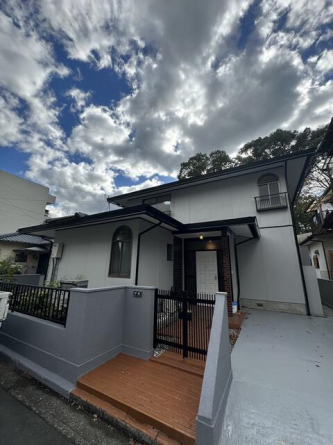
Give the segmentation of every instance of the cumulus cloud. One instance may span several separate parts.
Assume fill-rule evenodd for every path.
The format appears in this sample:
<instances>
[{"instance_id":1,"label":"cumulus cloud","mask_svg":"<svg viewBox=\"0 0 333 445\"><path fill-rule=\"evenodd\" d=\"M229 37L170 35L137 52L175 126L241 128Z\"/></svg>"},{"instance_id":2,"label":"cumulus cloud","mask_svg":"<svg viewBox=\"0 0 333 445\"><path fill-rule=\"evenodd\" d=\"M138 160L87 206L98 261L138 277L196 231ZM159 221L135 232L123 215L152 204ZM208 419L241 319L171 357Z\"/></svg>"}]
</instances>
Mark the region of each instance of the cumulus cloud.
<instances>
[{"instance_id":1,"label":"cumulus cloud","mask_svg":"<svg viewBox=\"0 0 333 445\"><path fill-rule=\"evenodd\" d=\"M199 151L206 152L221 148L233 154L240 144L259 136L263 136L279 127L298 129L326 124L333 113L332 52L329 48L333 11L333 5L326 1L264 0L258 3L251 0L194 0L190 2L155 0L113 0L94 2L90 0L51 0L19 2L9 0L0 16L0 64L5 67L0 76L2 98L0 116L0 141L2 145L13 143L31 154L27 176L51 185L60 203L57 214L81 210L100 211L106 196L158 184L158 175L176 176L180 163ZM94 103L94 93L80 90L81 71L72 73L73 86L67 90L67 97L72 100L71 111L76 117L75 126L67 137L59 122L60 111L55 94L48 86L51 78L70 76L70 70L58 61L49 38L50 36L64 47L69 60L83 63L95 70L109 69L125 77L132 91L110 106ZM115 184L119 173L136 182L134 186L118 188ZM245 28L243 22L254 22Z\"/></svg>"}]
</instances>

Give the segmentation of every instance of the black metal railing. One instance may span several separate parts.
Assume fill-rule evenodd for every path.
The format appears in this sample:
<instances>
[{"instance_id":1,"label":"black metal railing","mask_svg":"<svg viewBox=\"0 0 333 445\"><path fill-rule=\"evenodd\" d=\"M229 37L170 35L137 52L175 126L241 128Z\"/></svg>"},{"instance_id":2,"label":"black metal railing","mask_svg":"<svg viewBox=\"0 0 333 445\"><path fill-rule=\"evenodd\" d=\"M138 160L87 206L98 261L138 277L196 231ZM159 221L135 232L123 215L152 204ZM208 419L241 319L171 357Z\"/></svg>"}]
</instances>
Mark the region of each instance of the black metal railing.
<instances>
[{"instance_id":1,"label":"black metal railing","mask_svg":"<svg viewBox=\"0 0 333 445\"><path fill-rule=\"evenodd\" d=\"M173 291L157 290L155 295L154 338L154 346L163 345L170 351L183 354L184 359L188 357L205 360L207 354L211 328L215 304L215 295L209 294L200 294L182 291L178 292Z\"/></svg>"},{"instance_id":2,"label":"black metal railing","mask_svg":"<svg viewBox=\"0 0 333 445\"><path fill-rule=\"evenodd\" d=\"M279 209L287 208L288 204L287 192L282 192L282 193L259 196L255 197L256 209L257 211L261 211Z\"/></svg>"},{"instance_id":3,"label":"black metal railing","mask_svg":"<svg viewBox=\"0 0 333 445\"><path fill-rule=\"evenodd\" d=\"M12 312L16 311L22 313L35 317L51 321L65 326L66 323L70 294L69 290L57 288L44 287L13 283L0 281L0 291L10 292L11 294L9 301L9 308Z\"/></svg>"}]
</instances>

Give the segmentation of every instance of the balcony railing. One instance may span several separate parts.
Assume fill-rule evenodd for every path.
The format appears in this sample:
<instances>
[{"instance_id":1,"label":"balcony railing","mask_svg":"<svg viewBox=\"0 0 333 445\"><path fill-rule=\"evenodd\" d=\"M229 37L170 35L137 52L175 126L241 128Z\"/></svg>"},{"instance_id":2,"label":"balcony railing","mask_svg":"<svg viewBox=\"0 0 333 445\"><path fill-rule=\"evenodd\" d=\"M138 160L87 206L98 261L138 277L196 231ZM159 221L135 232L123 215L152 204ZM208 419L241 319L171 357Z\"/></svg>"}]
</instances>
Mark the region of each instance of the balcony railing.
<instances>
[{"instance_id":1,"label":"balcony railing","mask_svg":"<svg viewBox=\"0 0 333 445\"><path fill-rule=\"evenodd\" d=\"M332 210L327 210L322 212L321 212L314 215L311 221L311 225L312 233L315 234L319 234L333 228L333 220L332 216L333 214Z\"/></svg>"},{"instance_id":2,"label":"balcony railing","mask_svg":"<svg viewBox=\"0 0 333 445\"><path fill-rule=\"evenodd\" d=\"M267 195L255 197L256 206L256 210L259 212L260 211L271 210L287 208L288 204L287 194L286 192L282 192L282 193Z\"/></svg>"}]
</instances>

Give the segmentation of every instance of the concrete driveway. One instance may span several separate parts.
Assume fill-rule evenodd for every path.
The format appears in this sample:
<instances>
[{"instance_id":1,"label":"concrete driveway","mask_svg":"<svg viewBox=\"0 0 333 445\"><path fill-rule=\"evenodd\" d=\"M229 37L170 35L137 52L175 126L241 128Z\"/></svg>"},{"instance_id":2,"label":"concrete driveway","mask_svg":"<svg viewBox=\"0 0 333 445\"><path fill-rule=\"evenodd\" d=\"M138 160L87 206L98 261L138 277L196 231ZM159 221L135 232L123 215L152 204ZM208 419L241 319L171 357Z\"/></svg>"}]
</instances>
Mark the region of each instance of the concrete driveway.
<instances>
[{"instance_id":1,"label":"concrete driveway","mask_svg":"<svg viewBox=\"0 0 333 445\"><path fill-rule=\"evenodd\" d=\"M312 317L281 313L251 310L242 330L241 334L232 353L233 381L229 397L222 434L221 445L333 445L333 319Z\"/></svg>"}]
</instances>

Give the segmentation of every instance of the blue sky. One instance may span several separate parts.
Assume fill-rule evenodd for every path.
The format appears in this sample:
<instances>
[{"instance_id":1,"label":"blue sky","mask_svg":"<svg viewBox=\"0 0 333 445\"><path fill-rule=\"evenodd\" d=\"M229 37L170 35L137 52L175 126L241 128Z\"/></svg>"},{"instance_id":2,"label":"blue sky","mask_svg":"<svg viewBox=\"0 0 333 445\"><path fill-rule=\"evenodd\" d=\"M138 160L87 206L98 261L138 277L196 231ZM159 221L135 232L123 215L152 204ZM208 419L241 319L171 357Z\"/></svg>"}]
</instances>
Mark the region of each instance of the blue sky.
<instances>
[{"instance_id":1,"label":"blue sky","mask_svg":"<svg viewBox=\"0 0 333 445\"><path fill-rule=\"evenodd\" d=\"M61 2L55 0L32 1L4 0L0 8L0 168L48 186L57 197L57 203L52 212L56 216L78 211L99 212L106 196L118 194L175 180L181 163L196 153L222 149L233 155L241 144L279 128L302 129L306 126L316 127L328 123L333 113L333 5L325 0L319 0L310 5L307 0L217 0L182 2L115 0L92 2L80 0Z\"/></svg>"}]
</instances>

